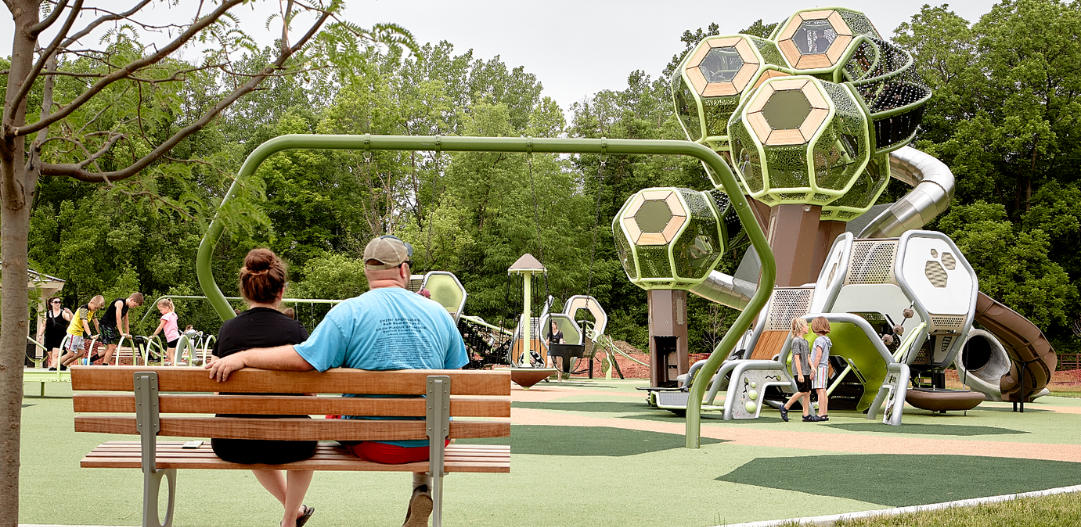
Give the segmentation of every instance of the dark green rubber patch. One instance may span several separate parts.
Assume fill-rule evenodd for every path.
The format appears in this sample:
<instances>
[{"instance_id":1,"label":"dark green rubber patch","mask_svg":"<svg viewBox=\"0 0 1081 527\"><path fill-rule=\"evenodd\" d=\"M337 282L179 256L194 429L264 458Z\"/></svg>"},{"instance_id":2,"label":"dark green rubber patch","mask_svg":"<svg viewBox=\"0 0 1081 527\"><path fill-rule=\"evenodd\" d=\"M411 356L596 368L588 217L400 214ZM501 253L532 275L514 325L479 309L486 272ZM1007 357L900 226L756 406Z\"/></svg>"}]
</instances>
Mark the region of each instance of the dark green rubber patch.
<instances>
[{"instance_id":1,"label":"dark green rubber patch","mask_svg":"<svg viewBox=\"0 0 1081 527\"><path fill-rule=\"evenodd\" d=\"M895 507L909 506L1026 492L1081 484L1081 463L977 456L927 455L851 455L757 458L716 479L721 481L849 499ZM1032 445L1032 448L1054 448L1044 445Z\"/></svg>"},{"instance_id":2,"label":"dark green rubber patch","mask_svg":"<svg viewBox=\"0 0 1081 527\"><path fill-rule=\"evenodd\" d=\"M887 426L880 423L870 422L866 423L851 423L828 425L829 427L852 432L926 435L969 436L1012 434L1027 434L1030 432L1004 428L984 426L946 425L916 424L906 424L899 427Z\"/></svg>"}]
</instances>

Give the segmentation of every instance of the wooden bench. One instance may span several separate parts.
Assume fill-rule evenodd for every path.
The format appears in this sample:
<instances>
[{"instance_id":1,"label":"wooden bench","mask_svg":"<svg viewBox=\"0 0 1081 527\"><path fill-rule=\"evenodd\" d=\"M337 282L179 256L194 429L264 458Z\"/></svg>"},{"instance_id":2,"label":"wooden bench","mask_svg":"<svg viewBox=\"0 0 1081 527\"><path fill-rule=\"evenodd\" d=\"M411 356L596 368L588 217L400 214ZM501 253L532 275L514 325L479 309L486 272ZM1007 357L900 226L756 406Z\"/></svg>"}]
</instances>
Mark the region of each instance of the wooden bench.
<instances>
[{"instance_id":1,"label":"wooden bench","mask_svg":"<svg viewBox=\"0 0 1081 527\"><path fill-rule=\"evenodd\" d=\"M443 474L450 472L509 473L510 446L449 444L444 450L445 439L510 437L510 375L509 371L415 370L376 372L336 368L323 373L245 369L232 373L226 383L214 382L205 369L190 367L115 367L73 366L70 374L75 392L102 391L125 393L75 393L73 400L75 413L106 413L122 415L75 415L75 431L138 435L139 441L109 441L97 447L80 461L83 468L141 468L144 475L143 526L169 527L172 523L177 469L309 469L314 470L427 472L432 476L433 526L441 527ZM158 436L237 439L378 441L431 439L430 461L397 465L380 464L357 458L336 443L320 443L312 459L281 465L247 465L223 461L212 452L208 439L197 449L182 449L183 441L158 441ZM381 420L273 418L231 418L192 414L416 416L425 420ZM164 523L159 524L158 499L162 476L168 481L168 504ZM381 398L341 397L342 393L381 394L415 397ZM333 396L248 395L261 393L319 393ZM213 395L219 391L243 395Z\"/></svg>"}]
</instances>

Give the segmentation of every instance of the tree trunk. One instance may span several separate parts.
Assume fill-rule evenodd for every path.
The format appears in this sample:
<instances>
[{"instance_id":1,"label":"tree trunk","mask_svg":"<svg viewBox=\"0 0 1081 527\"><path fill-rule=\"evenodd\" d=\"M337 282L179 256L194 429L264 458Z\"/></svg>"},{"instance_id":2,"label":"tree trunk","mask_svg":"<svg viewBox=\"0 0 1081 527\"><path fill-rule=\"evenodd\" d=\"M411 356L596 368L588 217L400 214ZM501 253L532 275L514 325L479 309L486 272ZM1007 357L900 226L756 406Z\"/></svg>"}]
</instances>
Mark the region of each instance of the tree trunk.
<instances>
[{"instance_id":1,"label":"tree trunk","mask_svg":"<svg viewBox=\"0 0 1081 527\"><path fill-rule=\"evenodd\" d=\"M0 302L2 325L0 333L0 417L0 423L6 423L0 430L0 519L0 525L15 527L18 523L21 415L23 392L23 375L24 353L29 325L27 287L27 243L29 223L29 198L22 207L16 211L6 207L0 207L0 248L2 252L2 298Z\"/></svg>"},{"instance_id":2,"label":"tree trunk","mask_svg":"<svg viewBox=\"0 0 1081 527\"><path fill-rule=\"evenodd\" d=\"M40 0L11 1L6 2L13 15L16 30L12 34L12 53L2 120L0 124L0 255L3 273L0 285L0 410L0 426L0 526L17 527L19 518L19 486L21 415L23 392L23 366L29 323L27 258L30 209L37 181L37 169L27 165L25 137L14 135L13 129L25 122L26 98L15 102L15 96L33 69L36 40L27 30L38 23Z\"/></svg>"}]
</instances>

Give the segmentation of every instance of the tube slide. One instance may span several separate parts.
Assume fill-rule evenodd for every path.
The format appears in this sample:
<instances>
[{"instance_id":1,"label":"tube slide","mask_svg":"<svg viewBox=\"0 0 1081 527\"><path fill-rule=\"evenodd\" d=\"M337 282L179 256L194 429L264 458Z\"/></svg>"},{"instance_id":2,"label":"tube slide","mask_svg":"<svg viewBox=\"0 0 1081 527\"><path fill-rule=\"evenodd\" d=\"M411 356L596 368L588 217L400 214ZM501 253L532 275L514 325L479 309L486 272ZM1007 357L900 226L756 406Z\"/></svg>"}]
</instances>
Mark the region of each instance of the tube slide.
<instances>
[{"instance_id":1,"label":"tube slide","mask_svg":"<svg viewBox=\"0 0 1081 527\"><path fill-rule=\"evenodd\" d=\"M689 290L693 293L716 303L742 311L746 306L757 288L756 284L745 281L717 271L712 271L705 281Z\"/></svg>"},{"instance_id":2,"label":"tube slide","mask_svg":"<svg viewBox=\"0 0 1081 527\"><path fill-rule=\"evenodd\" d=\"M1025 317L981 292L977 299L975 322L980 323L999 339L1010 358L1012 363L1009 372L1002 376L999 383L1003 401L1020 401L1022 384L1028 401L1045 388L1057 366L1057 355L1041 330ZM1024 379L1021 378L1020 364L1025 364Z\"/></svg>"}]
</instances>

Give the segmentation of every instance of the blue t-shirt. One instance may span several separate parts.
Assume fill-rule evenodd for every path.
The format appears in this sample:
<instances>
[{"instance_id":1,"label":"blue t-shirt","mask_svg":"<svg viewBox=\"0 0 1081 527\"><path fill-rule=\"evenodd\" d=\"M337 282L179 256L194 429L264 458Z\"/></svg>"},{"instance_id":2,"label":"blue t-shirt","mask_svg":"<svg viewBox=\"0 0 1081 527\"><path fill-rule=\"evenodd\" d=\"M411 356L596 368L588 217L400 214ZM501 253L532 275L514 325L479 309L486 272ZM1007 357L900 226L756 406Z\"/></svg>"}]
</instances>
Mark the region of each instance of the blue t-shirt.
<instances>
[{"instance_id":1,"label":"blue t-shirt","mask_svg":"<svg viewBox=\"0 0 1081 527\"><path fill-rule=\"evenodd\" d=\"M820 347L822 348L821 356L816 366L824 366L828 365L828 361L832 344L832 342L827 335L819 335L814 341L811 352L811 359L813 360L815 352L817 353L816 349Z\"/></svg>"},{"instance_id":2,"label":"blue t-shirt","mask_svg":"<svg viewBox=\"0 0 1081 527\"><path fill-rule=\"evenodd\" d=\"M307 340L294 346L296 352L318 371L339 367L378 371L412 369L458 369L469 363L464 343L451 317L440 304L400 287L387 287L372 290L335 306L318 326ZM427 440L410 441L386 441L386 443L404 447L428 446Z\"/></svg>"}]
</instances>

